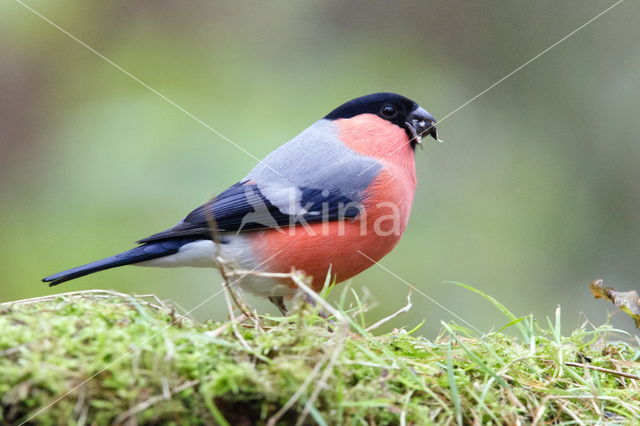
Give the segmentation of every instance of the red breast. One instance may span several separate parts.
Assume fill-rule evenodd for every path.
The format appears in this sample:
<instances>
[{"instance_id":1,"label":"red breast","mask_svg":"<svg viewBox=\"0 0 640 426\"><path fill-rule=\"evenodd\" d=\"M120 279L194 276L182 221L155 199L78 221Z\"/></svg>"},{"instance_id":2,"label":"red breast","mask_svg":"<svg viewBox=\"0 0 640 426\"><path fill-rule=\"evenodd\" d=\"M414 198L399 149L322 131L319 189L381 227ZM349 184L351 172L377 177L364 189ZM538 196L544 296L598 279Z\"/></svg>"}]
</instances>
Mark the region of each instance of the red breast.
<instances>
[{"instance_id":1,"label":"red breast","mask_svg":"<svg viewBox=\"0 0 640 426\"><path fill-rule=\"evenodd\" d=\"M360 252L377 261L386 255L397 243L406 227L413 201L416 184L414 153L406 133L402 128L371 114L362 114L352 118L336 120L339 137L348 147L364 155L374 158L384 166L366 191L364 203L365 212L354 220L315 224L286 229L259 231L252 236L252 248L260 260L267 259L279 252L267 265L268 272L290 272L293 267L313 277L313 285L317 291L324 283L329 267L337 283L350 278L371 266L372 262Z\"/></svg>"}]
</instances>

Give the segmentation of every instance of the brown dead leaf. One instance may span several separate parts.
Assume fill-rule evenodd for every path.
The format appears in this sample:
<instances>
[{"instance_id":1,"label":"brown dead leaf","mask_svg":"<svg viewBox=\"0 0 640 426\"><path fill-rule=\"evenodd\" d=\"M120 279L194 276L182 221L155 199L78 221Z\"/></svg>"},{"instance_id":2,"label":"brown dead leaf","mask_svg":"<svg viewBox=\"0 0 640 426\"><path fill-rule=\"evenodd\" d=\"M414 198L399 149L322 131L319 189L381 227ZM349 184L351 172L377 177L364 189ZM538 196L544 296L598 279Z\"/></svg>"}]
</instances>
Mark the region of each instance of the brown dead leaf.
<instances>
[{"instance_id":1,"label":"brown dead leaf","mask_svg":"<svg viewBox=\"0 0 640 426\"><path fill-rule=\"evenodd\" d=\"M590 283L590 289L595 298L602 298L610 301L621 310L634 319L637 328L640 328L640 297L636 291L621 292L609 287L604 287L603 283L604 283L603 279L596 279Z\"/></svg>"}]
</instances>

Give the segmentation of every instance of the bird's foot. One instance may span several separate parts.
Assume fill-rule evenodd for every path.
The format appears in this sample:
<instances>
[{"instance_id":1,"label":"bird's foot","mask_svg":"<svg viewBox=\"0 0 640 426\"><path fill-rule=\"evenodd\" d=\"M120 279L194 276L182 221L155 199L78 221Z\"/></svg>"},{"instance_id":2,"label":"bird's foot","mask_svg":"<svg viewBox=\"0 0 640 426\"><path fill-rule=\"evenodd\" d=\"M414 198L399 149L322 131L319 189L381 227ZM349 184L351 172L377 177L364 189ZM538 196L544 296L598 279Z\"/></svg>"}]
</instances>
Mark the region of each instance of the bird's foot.
<instances>
[{"instance_id":1,"label":"bird's foot","mask_svg":"<svg viewBox=\"0 0 640 426\"><path fill-rule=\"evenodd\" d=\"M282 296L271 296L273 297L268 297L268 300L276 306L284 317L289 315L288 311L284 302L284 297Z\"/></svg>"},{"instance_id":2,"label":"bird's foot","mask_svg":"<svg viewBox=\"0 0 640 426\"><path fill-rule=\"evenodd\" d=\"M302 296L302 301L314 307L317 307L317 304L315 300L306 293L305 292ZM320 316L324 319L328 319L331 315L330 313L323 309L319 309L318 314Z\"/></svg>"}]
</instances>

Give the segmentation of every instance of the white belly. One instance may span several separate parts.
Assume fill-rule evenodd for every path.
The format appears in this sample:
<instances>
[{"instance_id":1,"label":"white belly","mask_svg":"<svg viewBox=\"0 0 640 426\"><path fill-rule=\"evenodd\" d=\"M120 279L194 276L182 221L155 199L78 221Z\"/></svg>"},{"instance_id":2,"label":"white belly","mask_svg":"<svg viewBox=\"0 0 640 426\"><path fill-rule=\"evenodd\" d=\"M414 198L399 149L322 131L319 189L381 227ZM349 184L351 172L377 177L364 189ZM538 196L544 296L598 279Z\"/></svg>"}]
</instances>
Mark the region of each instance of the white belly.
<instances>
[{"instance_id":1,"label":"white belly","mask_svg":"<svg viewBox=\"0 0 640 426\"><path fill-rule=\"evenodd\" d=\"M137 266L160 267L202 267L219 268L215 258L220 256L232 265L242 270L256 272L265 272L261 264L257 263L251 245L244 235L229 237L229 242L217 245L212 240L200 240L183 245L175 254L135 264ZM258 276L251 274L247 274L243 276L230 278L231 283L236 287L262 297L285 296L295 293L293 289L270 278Z\"/></svg>"}]
</instances>

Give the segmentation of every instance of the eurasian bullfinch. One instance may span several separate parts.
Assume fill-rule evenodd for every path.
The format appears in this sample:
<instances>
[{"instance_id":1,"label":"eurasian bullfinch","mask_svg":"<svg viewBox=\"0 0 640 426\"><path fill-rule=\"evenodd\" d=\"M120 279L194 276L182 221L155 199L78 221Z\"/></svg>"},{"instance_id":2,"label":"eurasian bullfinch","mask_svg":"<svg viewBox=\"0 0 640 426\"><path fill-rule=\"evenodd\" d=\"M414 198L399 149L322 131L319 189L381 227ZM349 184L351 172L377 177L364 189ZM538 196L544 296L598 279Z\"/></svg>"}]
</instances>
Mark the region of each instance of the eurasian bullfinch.
<instances>
[{"instance_id":1,"label":"eurasian bullfinch","mask_svg":"<svg viewBox=\"0 0 640 426\"><path fill-rule=\"evenodd\" d=\"M244 178L208 202L194 210L174 227L138 241L137 247L119 254L46 277L51 286L95 272L125 265L168 267L217 267L219 257L245 270L288 273L294 268L313 278L313 286L317 289L323 285L329 271L336 282L341 282L365 270L392 250L399 240L408 222L416 185L414 152L424 133L437 139L435 120L427 111L411 100L395 93L375 93L346 102L268 155ZM248 274L237 283L242 289L267 297L281 308L283 298L296 292L295 284L285 279L268 278L257 274Z\"/></svg>"}]
</instances>

